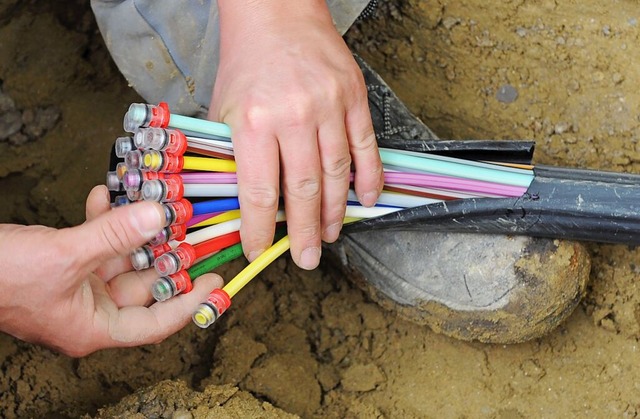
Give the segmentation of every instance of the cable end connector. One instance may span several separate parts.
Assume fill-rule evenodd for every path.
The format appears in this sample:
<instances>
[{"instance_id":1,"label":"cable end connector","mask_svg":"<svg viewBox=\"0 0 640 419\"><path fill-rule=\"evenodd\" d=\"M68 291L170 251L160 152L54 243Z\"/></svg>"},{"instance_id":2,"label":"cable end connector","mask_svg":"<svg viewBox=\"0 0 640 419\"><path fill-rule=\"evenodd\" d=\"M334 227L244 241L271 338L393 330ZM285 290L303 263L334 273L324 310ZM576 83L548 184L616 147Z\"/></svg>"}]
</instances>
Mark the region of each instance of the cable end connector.
<instances>
[{"instance_id":1,"label":"cable end connector","mask_svg":"<svg viewBox=\"0 0 640 419\"><path fill-rule=\"evenodd\" d=\"M192 320L199 328L207 328L215 322L231 305L231 300L227 292L221 289L214 289L210 294L206 302L200 304L198 308L192 316Z\"/></svg>"},{"instance_id":2,"label":"cable end connector","mask_svg":"<svg viewBox=\"0 0 640 419\"><path fill-rule=\"evenodd\" d=\"M124 130L131 133L135 133L138 128L143 127L156 127L167 128L170 118L169 106L163 102L158 105L154 105L141 103L135 103L131 104L124 118L123 125Z\"/></svg>"},{"instance_id":3,"label":"cable end connector","mask_svg":"<svg viewBox=\"0 0 640 419\"><path fill-rule=\"evenodd\" d=\"M155 300L159 302L165 301L179 294L185 294L189 292L193 289L193 284L190 276L186 270L182 270L174 274L162 277L155 281L151 289L152 294Z\"/></svg>"}]
</instances>

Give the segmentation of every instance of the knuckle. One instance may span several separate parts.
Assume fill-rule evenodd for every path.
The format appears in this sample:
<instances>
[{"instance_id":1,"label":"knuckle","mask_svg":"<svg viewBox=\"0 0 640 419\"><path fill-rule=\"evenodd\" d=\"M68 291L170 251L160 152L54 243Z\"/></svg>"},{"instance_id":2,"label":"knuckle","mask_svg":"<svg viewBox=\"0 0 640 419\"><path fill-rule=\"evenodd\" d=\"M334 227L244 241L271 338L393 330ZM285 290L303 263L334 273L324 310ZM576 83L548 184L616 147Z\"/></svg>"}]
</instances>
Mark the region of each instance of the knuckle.
<instances>
[{"instance_id":1,"label":"knuckle","mask_svg":"<svg viewBox=\"0 0 640 419\"><path fill-rule=\"evenodd\" d=\"M351 167L352 160L350 155L347 154L343 156L334 160L329 161L323 169L325 176L332 178L343 178L349 175Z\"/></svg>"},{"instance_id":2,"label":"knuckle","mask_svg":"<svg viewBox=\"0 0 640 419\"><path fill-rule=\"evenodd\" d=\"M128 229L123 225L115 225L112 223L106 223L100 226L100 236L101 240L105 245L105 247L110 248L113 253L113 256L117 256L128 252L130 241L128 235Z\"/></svg>"},{"instance_id":3,"label":"knuckle","mask_svg":"<svg viewBox=\"0 0 640 419\"><path fill-rule=\"evenodd\" d=\"M244 118L244 124L250 129L258 129L262 127L270 121L269 114L269 107L258 103L251 103L245 107Z\"/></svg>"},{"instance_id":4,"label":"knuckle","mask_svg":"<svg viewBox=\"0 0 640 419\"><path fill-rule=\"evenodd\" d=\"M321 191L321 181L317 178L304 178L294 181L285 183L285 192L286 196L298 201L311 201L319 198Z\"/></svg>"},{"instance_id":5,"label":"knuckle","mask_svg":"<svg viewBox=\"0 0 640 419\"><path fill-rule=\"evenodd\" d=\"M250 206L256 209L267 210L271 210L278 206L278 193L276 188L271 186L265 185L260 186L258 185L250 185L242 195L242 201L246 202Z\"/></svg>"},{"instance_id":6,"label":"knuckle","mask_svg":"<svg viewBox=\"0 0 640 419\"><path fill-rule=\"evenodd\" d=\"M377 146L375 133L371 129L359 136L350 139L350 143L355 152L362 153L377 153Z\"/></svg>"},{"instance_id":7,"label":"knuckle","mask_svg":"<svg viewBox=\"0 0 640 419\"><path fill-rule=\"evenodd\" d=\"M287 111L286 118L283 118L283 123L286 128L295 128L307 126L311 123L314 115L314 100L307 95L303 95L295 99L296 101L295 105L292 104Z\"/></svg>"},{"instance_id":8,"label":"knuckle","mask_svg":"<svg viewBox=\"0 0 640 419\"><path fill-rule=\"evenodd\" d=\"M291 229L293 230L292 235L299 237L297 238L302 238L302 240L307 241L314 239L320 235L320 223L309 223L308 224L304 224L300 226L295 226Z\"/></svg>"}]
</instances>

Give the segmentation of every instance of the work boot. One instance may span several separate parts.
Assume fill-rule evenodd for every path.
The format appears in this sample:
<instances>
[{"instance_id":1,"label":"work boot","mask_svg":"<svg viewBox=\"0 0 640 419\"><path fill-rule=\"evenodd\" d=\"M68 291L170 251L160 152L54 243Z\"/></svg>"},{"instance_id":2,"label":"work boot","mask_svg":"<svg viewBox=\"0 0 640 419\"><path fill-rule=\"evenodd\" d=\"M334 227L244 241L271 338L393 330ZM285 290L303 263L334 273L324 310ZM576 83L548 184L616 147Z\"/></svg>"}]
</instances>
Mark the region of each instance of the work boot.
<instances>
[{"instance_id":1,"label":"work boot","mask_svg":"<svg viewBox=\"0 0 640 419\"><path fill-rule=\"evenodd\" d=\"M376 230L349 232L349 226L345 226L344 233L338 242L328 246L329 253L336 256L345 272L378 303L405 318L455 338L493 343L517 343L542 336L555 328L574 310L584 293L590 270L590 258L584 247L578 242L521 236L419 231L413 229ZM379 146L427 151L457 148L455 142L440 142L433 132L408 110L379 76L361 59L356 57L363 71L369 90L369 102ZM513 144L514 157L523 150L521 146ZM481 144L478 154L486 152Z\"/></svg>"}]
</instances>

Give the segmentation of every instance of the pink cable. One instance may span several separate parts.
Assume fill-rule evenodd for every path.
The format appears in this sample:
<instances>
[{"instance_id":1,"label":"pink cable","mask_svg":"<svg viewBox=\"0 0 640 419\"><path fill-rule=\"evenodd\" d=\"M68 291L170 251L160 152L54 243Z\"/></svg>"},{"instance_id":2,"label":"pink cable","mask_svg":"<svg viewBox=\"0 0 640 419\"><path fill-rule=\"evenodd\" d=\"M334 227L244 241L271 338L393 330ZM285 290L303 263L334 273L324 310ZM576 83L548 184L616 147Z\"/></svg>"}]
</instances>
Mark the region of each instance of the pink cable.
<instances>
[{"instance_id":1,"label":"pink cable","mask_svg":"<svg viewBox=\"0 0 640 419\"><path fill-rule=\"evenodd\" d=\"M447 176L426 174L399 172L384 172L385 183L394 184L401 184L413 186L438 188L457 191L481 193L509 197L517 197L521 196L526 192L527 188L490 182L451 177Z\"/></svg>"},{"instance_id":2,"label":"pink cable","mask_svg":"<svg viewBox=\"0 0 640 419\"><path fill-rule=\"evenodd\" d=\"M393 172L384 172L385 179L385 183L390 184L400 184L419 187L434 188L472 193L490 194L495 196L514 197L522 196L526 192L526 188L522 187L490 182L447 176L421 173ZM232 184L237 183L237 179L236 174L232 173L196 172L184 172L180 174L185 184Z\"/></svg>"},{"instance_id":3,"label":"pink cable","mask_svg":"<svg viewBox=\"0 0 640 419\"><path fill-rule=\"evenodd\" d=\"M180 174L182 178L184 183L191 184L233 184L237 183L237 177L235 173L228 173L206 172L182 172Z\"/></svg>"}]
</instances>

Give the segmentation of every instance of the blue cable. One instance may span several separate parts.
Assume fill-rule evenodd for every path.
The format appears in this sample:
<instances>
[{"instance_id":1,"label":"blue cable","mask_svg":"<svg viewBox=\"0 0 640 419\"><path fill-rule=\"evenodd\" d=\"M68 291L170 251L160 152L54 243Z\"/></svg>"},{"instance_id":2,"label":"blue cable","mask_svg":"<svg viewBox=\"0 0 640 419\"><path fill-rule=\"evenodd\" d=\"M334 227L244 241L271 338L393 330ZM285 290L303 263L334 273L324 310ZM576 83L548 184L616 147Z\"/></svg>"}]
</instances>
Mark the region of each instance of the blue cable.
<instances>
[{"instance_id":1,"label":"blue cable","mask_svg":"<svg viewBox=\"0 0 640 419\"><path fill-rule=\"evenodd\" d=\"M200 215L204 214L222 212L239 209L240 207L238 198L233 197L233 198L214 199L191 204L193 207L193 215Z\"/></svg>"}]
</instances>

